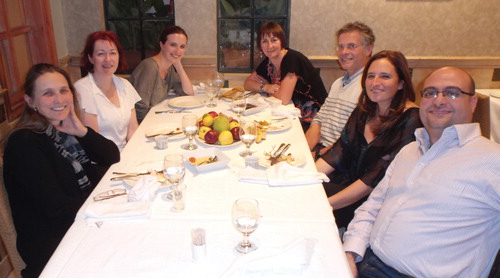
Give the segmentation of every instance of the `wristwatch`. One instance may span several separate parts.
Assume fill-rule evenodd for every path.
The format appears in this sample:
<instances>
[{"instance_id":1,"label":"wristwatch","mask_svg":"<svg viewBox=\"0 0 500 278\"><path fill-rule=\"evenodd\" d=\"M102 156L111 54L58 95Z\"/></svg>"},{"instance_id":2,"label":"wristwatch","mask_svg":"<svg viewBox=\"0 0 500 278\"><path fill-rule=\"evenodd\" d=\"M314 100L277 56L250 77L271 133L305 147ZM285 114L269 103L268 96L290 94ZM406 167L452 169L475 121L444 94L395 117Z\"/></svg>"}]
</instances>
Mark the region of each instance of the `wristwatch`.
<instances>
[{"instance_id":1,"label":"wristwatch","mask_svg":"<svg viewBox=\"0 0 500 278\"><path fill-rule=\"evenodd\" d=\"M263 83L262 83L259 88L260 92L265 92L264 89L265 84Z\"/></svg>"}]
</instances>

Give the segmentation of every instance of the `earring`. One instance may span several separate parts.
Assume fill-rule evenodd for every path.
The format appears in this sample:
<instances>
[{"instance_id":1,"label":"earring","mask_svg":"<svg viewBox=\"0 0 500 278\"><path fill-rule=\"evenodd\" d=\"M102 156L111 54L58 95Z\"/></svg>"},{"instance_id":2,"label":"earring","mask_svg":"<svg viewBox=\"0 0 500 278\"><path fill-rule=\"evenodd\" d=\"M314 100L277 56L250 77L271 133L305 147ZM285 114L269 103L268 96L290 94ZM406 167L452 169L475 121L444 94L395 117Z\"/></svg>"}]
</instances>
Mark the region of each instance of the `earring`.
<instances>
[{"instance_id":1,"label":"earring","mask_svg":"<svg viewBox=\"0 0 500 278\"><path fill-rule=\"evenodd\" d=\"M38 112L37 108L34 106L33 105L33 110L36 112Z\"/></svg>"}]
</instances>

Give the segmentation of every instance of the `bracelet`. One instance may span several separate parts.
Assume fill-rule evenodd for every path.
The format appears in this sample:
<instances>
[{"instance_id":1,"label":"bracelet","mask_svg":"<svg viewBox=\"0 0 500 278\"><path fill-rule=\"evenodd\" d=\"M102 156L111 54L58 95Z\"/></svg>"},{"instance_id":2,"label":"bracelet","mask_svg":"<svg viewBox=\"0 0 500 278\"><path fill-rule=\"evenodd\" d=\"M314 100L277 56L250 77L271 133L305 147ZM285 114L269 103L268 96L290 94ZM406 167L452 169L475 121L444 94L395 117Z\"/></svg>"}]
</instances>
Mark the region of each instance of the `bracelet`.
<instances>
[{"instance_id":1,"label":"bracelet","mask_svg":"<svg viewBox=\"0 0 500 278\"><path fill-rule=\"evenodd\" d=\"M260 92L265 92L264 88L265 84L263 83L262 83L259 88Z\"/></svg>"}]
</instances>

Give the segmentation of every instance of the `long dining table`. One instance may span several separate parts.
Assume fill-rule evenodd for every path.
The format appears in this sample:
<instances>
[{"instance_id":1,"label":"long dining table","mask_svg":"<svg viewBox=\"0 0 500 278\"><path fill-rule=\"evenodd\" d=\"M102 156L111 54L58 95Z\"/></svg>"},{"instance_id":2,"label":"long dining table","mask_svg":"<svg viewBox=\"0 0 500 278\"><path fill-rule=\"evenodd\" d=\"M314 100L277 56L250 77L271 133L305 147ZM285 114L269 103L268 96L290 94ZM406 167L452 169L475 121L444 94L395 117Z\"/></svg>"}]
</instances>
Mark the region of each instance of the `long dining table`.
<instances>
[{"instance_id":1,"label":"long dining table","mask_svg":"<svg viewBox=\"0 0 500 278\"><path fill-rule=\"evenodd\" d=\"M239 173L245 166L245 160L239 154L246 146L240 142L228 146L208 145L196 139L198 150L194 151L183 150L180 146L189 140L183 136L174 136L169 140L167 149L161 150L156 148L154 140L145 136L155 129L181 127L182 116L191 113L199 117L210 111L220 112L236 118L227 100L217 100L217 107L212 108L206 107L204 95L190 97L202 103L182 110L171 106L173 99L165 101L153 107L121 153L121 162L112 165L78 213L75 220L46 266L41 277L352 277L342 246L332 212L321 183L302 185L272 187L268 185L243 182L239 182ZM166 198L169 187L160 187L156 192L147 217L92 220L86 216L86 210L94 203L93 196L111 189L124 188L131 191L132 185L123 180L111 181L114 172L137 172L162 169L163 158L168 154L187 154L217 148L230 158L227 167L209 172L199 172L187 170L183 182L186 186L185 210L177 212L171 210L172 202ZM314 161L309 151L299 120L295 117L289 126L267 133L264 141L250 145L254 155L260 157L282 143L290 143L289 153L302 157L304 161L300 167L306 170L315 171ZM250 235L250 240L259 246L257 250L247 254L238 254L233 247L242 239L242 234L233 227L231 216L231 208L236 199L247 197L256 199L259 203L261 219L257 230ZM195 228L204 228L206 235L206 257L201 260L193 260L191 231ZM272 111L269 107L255 114L240 117L244 119L273 119ZM127 202L127 195L100 201L119 206ZM173 109L175 113L154 113ZM304 257L302 261L295 258Z\"/></svg>"}]
</instances>

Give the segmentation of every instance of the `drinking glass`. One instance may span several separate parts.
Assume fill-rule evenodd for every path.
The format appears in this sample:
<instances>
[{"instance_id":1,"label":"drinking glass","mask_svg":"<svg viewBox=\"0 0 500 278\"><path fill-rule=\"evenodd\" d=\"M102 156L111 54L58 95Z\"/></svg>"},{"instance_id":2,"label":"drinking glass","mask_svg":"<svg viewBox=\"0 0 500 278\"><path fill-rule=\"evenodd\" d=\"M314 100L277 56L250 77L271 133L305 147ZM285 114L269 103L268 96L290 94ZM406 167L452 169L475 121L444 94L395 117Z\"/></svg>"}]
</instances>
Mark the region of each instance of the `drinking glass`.
<instances>
[{"instance_id":1,"label":"drinking glass","mask_svg":"<svg viewBox=\"0 0 500 278\"><path fill-rule=\"evenodd\" d=\"M240 152L240 156L244 157L249 156L253 153L250 149L251 144L256 140L257 132L257 125L254 121L248 120L244 121L240 121L240 127L239 131L240 139L246 146L246 150L242 152Z\"/></svg>"},{"instance_id":2,"label":"drinking glass","mask_svg":"<svg viewBox=\"0 0 500 278\"><path fill-rule=\"evenodd\" d=\"M183 116L182 121L182 128L185 135L188 136L189 142L190 143L184 144L180 147L187 150L194 150L198 148L198 146L192 142L195 134L197 133L198 129L197 116L193 114L187 114Z\"/></svg>"},{"instance_id":3,"label":"drinking glass","mask_svg":"<svg viewBox=\"0 0 500 278\"><path fill-rule=\"evenodd\" d=\"M216 82L213 80L207 80L205 85L205 93L209 99L207 105L205 106L210 107L216 107L217 105L217 104L214 100L214 98L218 92Z\"/></svg>"},{"instance_id":4,"label":"drinking glass","mask_svg":"<svg viewBox=\"0 0 500 278\"><path fill-rule=\"evenodd\" d=\"M257 249L257 246L249 240L249 235L256 230L259 224L260 219L260 215L259 206L257 200L250 198L243 198L235 201L232 208L232 218L233 224L236 229L243 234L243 240L236 245L235 249L239 252L244 254L248 253Z\"/></svg>"},{"instance_id":5,"label":"drinking glass","mask_svg":"<svg viewBox=\"0 0 500 278\"><path fill-rule=\"evenodd\" d=\"M246 98L236 98L232 100L231 104L231 108L233 112L237 114L238 120L240 120L241 114L245 111L246 107Z\"/></svg>"},{"instance_id":6,"label":"drinking glass","mask_svg":"<svg viewBox=\"0 0 500 278\"><path fill-rule=\"evenodd\" d=\"M224 75L223 73L215 72L214 77L214 83L217 90L216 95L219 95L220 93L220 91L223 86L225 81L224 79Z\"/></svg>"},{"instance_id":7,"label":"drinking glass","mask_svg":"<svg viewBox=\"0 0 500 278\"><path fill-rule=\"evenodd\" d=\"M179 184L185 175L185 171L184 160L183 156L178 154L171 154L166 156L165 155L163 166L163 172L165 177L172 185L172 190L167 195L167 199L172 199L172 195L173 195L172 191L176 190L178 188Z\"/></svg>"}]
</instances>

